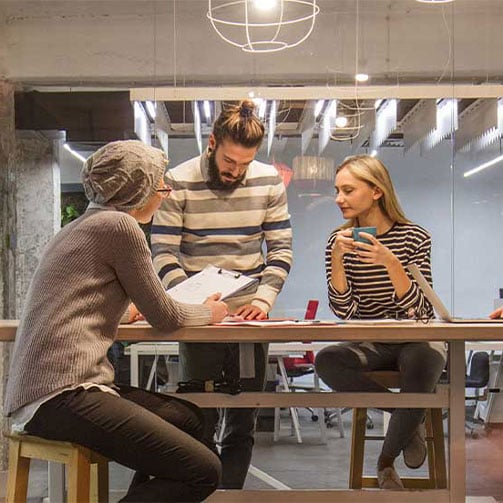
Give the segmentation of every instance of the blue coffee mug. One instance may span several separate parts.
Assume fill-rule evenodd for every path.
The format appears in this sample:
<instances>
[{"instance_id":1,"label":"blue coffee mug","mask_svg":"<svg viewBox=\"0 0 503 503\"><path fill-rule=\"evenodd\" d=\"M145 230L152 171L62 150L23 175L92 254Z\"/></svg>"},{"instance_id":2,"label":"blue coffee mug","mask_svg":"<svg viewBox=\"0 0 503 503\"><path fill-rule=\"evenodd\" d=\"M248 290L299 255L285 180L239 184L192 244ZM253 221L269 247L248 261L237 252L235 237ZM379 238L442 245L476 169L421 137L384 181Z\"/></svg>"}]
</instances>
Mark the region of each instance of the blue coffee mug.
<instances>
[{"instance_id":1,"label":"blue coffee mug","mask_svg":"<svg viewBox=\"0 0 503 503\"><path fill-rule=\"evenodd\" d=\"M352 231L352 236L354 241L363 242L363 243L372 244L369 240L361 236L360 237L360 232L362 232L370 234L374 236L376 236L376 227L355 227Z\"/></svg>"}]
</instances>

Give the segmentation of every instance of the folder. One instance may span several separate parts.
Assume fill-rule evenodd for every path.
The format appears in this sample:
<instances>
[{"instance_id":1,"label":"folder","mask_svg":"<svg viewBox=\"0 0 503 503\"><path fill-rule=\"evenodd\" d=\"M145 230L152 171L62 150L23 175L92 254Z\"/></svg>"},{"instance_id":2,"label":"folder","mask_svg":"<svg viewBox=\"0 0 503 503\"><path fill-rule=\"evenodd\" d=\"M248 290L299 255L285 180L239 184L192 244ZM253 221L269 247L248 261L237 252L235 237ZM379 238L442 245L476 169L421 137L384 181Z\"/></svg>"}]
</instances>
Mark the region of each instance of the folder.
<instances>
[{"instance_id":1,"label":"folder","mask_svg":"<svg viewBox=\"0 0 503 503\"><path fill-rule=\"evenodd\" d=\"M216 267L212 265L208 265L200 272L188 278L174 287L167 290L167 293L174 299L180 302L195 304L201 304L211 295L218 292L221 293L221 300L228 298L259 280L237 272Z\"/></svg>"}]
</instances>

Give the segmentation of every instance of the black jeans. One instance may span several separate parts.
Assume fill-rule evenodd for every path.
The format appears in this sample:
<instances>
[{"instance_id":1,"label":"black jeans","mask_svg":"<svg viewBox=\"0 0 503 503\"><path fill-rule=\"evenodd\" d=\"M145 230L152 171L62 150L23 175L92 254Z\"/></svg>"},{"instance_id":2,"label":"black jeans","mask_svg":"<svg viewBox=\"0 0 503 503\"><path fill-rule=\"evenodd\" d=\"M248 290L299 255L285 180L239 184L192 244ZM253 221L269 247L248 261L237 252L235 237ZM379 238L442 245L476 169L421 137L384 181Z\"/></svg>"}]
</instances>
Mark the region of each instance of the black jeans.
<instances>
[{"instance_id":1,"label":"black jeans","mask_svg":"<svg viewBox=\"0 0 503 503\"><path fill-rule=\"evenodd\" d=\"M25 427L28 433L49 439L74 442L89 448L137 472L126 496L122 501L161 502L203 501L218 487L221 475L221 466L218 457L199 441L203 432L204 419L199 408L183 400L127 386L120 386L118 397L95 388L86 389L80 388L65 392L44 403Z\"/></svg>"},{"instance_id":2,"label":"black jeans","mask_svg":"<svg viewBox=\"0 0 503 503\"><path fill-rule=\"evenodd\" d=\"M364 372L376 370L399 370L401 374L402 392L428 393L433 392L445 365L445 355L426 342L402 343L395 344L365 342L361 343L346 343L325 348L318 353L315 363L316 370L321 379L334 390L352 392L390 392L387 388L365 376ZM406 408L391 409L391 418L381 453L395 459L407 444L424 417L424 409Z\"/></svg>"},{"instance_id":3,"label":"black jeans","mask_svg":"<svg viewBox=\"0 0 503 503\"><path fill-rule=\"evenodd\" d=\"M215 440L215 436L219 421L225 425L221 436L220 447L220 457L222 464L222 480L221 487L227 489L241 489L244 484L251 460L254 441L254 434L257 414L258 410L254 408L238 408L216 409L205 408L204 412L206 423L202 441L213 451L217 452ZM187 380L197 379L202 381L209 380L235 379L239 378L239 353L238 344L208 343L180 343L180 360L182 379ZM265 387L267 356L268 344L254 344L255 368L255 378L241 378L242 391L263 391Z\"/></svg>"}]
</instances>

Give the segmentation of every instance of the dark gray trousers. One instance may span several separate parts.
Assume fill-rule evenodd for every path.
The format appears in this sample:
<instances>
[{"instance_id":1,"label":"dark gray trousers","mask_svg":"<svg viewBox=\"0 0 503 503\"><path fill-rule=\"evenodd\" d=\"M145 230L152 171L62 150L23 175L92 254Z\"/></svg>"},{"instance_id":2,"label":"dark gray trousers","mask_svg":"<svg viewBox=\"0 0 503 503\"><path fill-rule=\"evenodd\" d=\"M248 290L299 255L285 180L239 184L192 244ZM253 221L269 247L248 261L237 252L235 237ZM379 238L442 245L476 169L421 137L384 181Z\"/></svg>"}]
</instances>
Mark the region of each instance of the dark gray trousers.
<instances>
[{"instance_id":1,"label":"dark gray trousers","mask_svg":"<svg viewBox=\"0 0 503 503\"><path fill-rule=\"evenodd\" d=\"M445 356L426 342L390 344L382 343L363 342L361 343L347 343L328 347L319 352L315 362L316 370L321 379L335 391L360 392L389 392L389 390L364 375L364 372L376 370L399 370L401 374L402 392L414 392L418 393L433 392L445 365ZM382 450L383 454L395 459L407 444L424 417L424 409L398 408L391 411L391 417Z\"/></svg>"},{"instance_id":2,"label":"dark gray trousers","mask_svg":"<svg viewBox=\"0 0 503 503\"><path fill-rule=\"evenodd\" d=\"M218 486L221 470L219 459L199 441L203 431L203 416L196 406L183 400L127 386L120 386L118 397L95 388L66 391L43 404L24 428L28 433L49 439L74 442L89 448L137 472L126 496L122 501L147 502L180 502L205 500Z\"/></svg>"},{"instance_id":3,"label":"dark gray trousers","mask_svg":"<svg viewBox=\"0 0 503 503\"><path fill-rule=\"evenodd\" d=\"M217 452L215 437L219 423L225 428L220 436L220 459L222 463L222 480L221 487L227 489L242 489L251 460L254 438L257 409L247 408L230 408L226 409L203 409L206 425L203 441L212 451ZM185 381L192 380L212 380L219 381L239 378L239 353L238 344L214 343L180 343L180 363L181 379ZM267 344L254 344L255 368L255 378L240 379L243 391L264 391L267 359Z\"/></svg>"}]
</instances>

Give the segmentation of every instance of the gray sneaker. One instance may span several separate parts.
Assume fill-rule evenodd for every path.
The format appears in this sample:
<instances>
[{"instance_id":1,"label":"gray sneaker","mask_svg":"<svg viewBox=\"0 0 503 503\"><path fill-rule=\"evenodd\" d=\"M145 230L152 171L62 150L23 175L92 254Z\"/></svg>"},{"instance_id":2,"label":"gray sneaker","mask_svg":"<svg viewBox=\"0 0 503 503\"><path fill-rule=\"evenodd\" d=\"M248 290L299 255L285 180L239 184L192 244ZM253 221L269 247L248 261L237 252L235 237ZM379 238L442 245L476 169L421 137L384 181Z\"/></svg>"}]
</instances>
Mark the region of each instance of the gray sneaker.
<instances>
[{"instance_id":1,"label":"gray sneaker","mask_svg":"<svg viewBox=\"0 0 503 503\"><path fill-rule=\"evenodd\" d=\"M378 470L377 474L378 484L380 489L393 490L400 490L404 489L403 484L398 474L392 466L391 467L387 467L381 470Z\"/></svg>"},{"instance_id":2,"label":"gray sneaker","mask_svg":"<svg viewBox=\"0 0 503 503\"><path fill-rule=\"evenodd\" d=\"M403 449L403 456L405 465L411 469L416 469L422 466L425 461L427 453L427 448L425 438L425 427L424 423L421 423L416 430L407 444Z\"/></svg>"}]
</instances>

